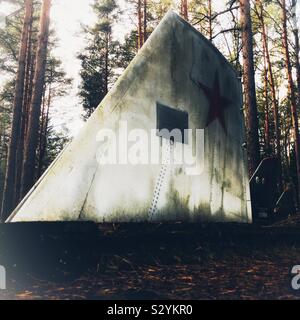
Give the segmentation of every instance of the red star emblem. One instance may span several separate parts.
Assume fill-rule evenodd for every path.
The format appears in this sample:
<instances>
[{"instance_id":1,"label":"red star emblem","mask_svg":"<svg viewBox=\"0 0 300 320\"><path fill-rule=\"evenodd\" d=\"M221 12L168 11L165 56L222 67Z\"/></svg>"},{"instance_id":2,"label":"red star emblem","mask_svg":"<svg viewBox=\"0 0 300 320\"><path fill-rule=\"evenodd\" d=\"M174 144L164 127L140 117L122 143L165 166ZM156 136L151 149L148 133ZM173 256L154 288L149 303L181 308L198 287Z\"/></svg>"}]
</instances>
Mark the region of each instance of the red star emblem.
<instances>
[{"instance_id":1,"label":"red star emblem","mask_svg":"<svg viewBox=\"0 0 300 320\"><path fill-rule=\"evenodd\" d=\"M205 94L207 98L209 101L209 111L207 120L205 128L206 127L207 127L216 119L218 120L222 127L225 133L227 134L227 129L225 124L224 111L231 104L230 100L226 98L221 96L219 78L218 72L216 72L212 90L211 89L198 81L193 81Z\"/></svg>"}]
</instances>

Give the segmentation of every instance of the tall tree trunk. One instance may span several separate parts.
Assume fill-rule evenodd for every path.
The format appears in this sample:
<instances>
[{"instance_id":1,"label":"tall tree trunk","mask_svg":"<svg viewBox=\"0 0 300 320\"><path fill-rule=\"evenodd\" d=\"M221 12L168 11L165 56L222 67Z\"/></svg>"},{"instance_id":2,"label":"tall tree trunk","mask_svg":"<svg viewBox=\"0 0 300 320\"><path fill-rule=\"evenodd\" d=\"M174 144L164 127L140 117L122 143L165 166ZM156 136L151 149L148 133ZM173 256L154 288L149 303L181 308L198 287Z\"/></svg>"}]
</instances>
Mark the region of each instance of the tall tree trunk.
<instances>
[{"instance_id":1,"label":"tall tree trunk","mask_svg":"<svg viewBox=\"0 0 300 320\"><path fill-rule=\"evenodd\" d=\"M143 32L142 15L142 0L138 0L138 6L137 10L138 18L138 49L140 49L142 47L143 43Z\"/></svg>"},{"instance_id":2,"label":"tall tree trunk","mask_svg":"<svg viewBox=\"0 0 300 320\"><path fill-rule=\"evenodd\" d=\"M300 70L299 53L300 49L299 44L299 33L298 29L294 29L293 31L295 40L295 60L296 64L297 80L298 98L298 105L300 101Z\"/></svg>"},{"instance_id":3,"label":"tall tree trunk","mask_svg":"<svg viewBox=\"0 0 300 320\"><path fill-rule=\"evenodd\" d=\"M240 5L242 32L243 58L243 76L244 88L245 104L247 112L247 140L248 158L250 175L252 175L260 163L260 153L258 129L258 121L257 106L255 84L255 78L253 56L253 43L252 24L250 12L250 5L249 0L239 0Z\"/></svg>"},{"instance_id":4,"label":"tall tree trunk","mask_svg":"<svg viewBox=\"0 0 300 320\"><path fill-rule=\"evenodd\" d=\"M36 52L36 47L34 48L32 48L32 53L30 69L30 76L28 90L28 94L26 102L26 115L25 120L24 135L23 139L24 149L25 149L26 138L28 130L29 114L30 107L32 94L33 94L33 88L35 71L35 67L36 55L35 50Z\"/></svg>"},{"instance_id":5,"label":"tall tree trunk","mask_svg":"<svg viewBox=\"0 0 300 320\"><path fill-rule=\"evenodd\" d=\"M46 91L47 89L45 85L42 101L42 106L40 123L39 142L38 149L37 164L37 168L35 180L35 182L40 175L41 163L42 154L43 136L45 123L45 119L46 101Z\"/></svg>"},{"instance_id":6,"label":"tall tree trunk","mask_svg":"<svg viewBox=\"0 0 300 320\"><path fill-rule=\"evenodd\" d=\"M268 83L268 72L266 58L266 50L264 45L263 47L263 51L264 57L263 62L264 60L264 98L265 106L264 110L265 118L264 120L265 124L265 153L270 156L271 152L270 133L270 128L269 109L269 98L268 94L269 90Z\"/></svg>"},{"instance_id":7,"label":"tall tree trunk","mask_svg":"<svg viewBox=\"0 0 300 320\"><path fill-rule=\"evenodd\" d=\"M183 18L187 21L188 21L188 0L181 0L181 14Z\"/></svg>"},{"instance_id":8,"label":"tall tree trunk","mask_svg":"<svg viewBox=\"0 0 300 320\"><path fill-rule=\"evenodd\" d=\"M147 0L144 0L144 13L143 11L144 18L143 33L143 42L145 43L148 37L147 28Z\"/></svg>"},{"instance_id":9,"label":"tall tree trunk","mask_svg":"<svg viewBox=\"0 0 300 320\"><path fill-rule=\"evenodd\" d=\"M299 201L300 189L300 150L299 129L298 122L297 105L296 98L293 81L292 74L292 68L290 58L290 54L288 44L287 20L286 1L282 0L281 4L282 10L282 17L283 33L282 37L283 39L283 43L284 57L285 61L289 92L291 105L291 109L293 129L295 148L296 164L297 170L298 192L298 199Z\"/></svg>"},{"instance_id":10,"label":"tall tree trunk","mask_svg":"<svg viewBox=\"0 0 300 320\"><path fill-rule=\"evenodd\" d=\"M36 153L38 144L39 123L41 111L41 107L44 85L45 70L47 55L47 49L49 32L51 0L44 0L42 6L40 22L40 29L38 39L38 44L36 56L36 63L34 79L33 90L29 113L29 119L27 136L24 157L24 162L22 180L22 197L26 194L33 185L35 176Z\"/></svg>"},{"instance_id":11,"label":"tall tree trunk","mask_svg":"<svg viewBox=\"0 0 300 320\"><path fill-rule=\"evenodd\" d=\"M208 20L209 24L209 39L212 43L213 36L212 23L212 0L208 0L208 16L209 22Z\"/></svg>"},{"instance_id":12,"label":"tall tree trunk","mask_svg":"<svg viewBox=\"0 0 300 320\"><path fill-rule=\"evenodd\" d=\"M295 42L295 62L296 66L297 84L297 88L298 106L300 103L300 69L299 54L300 50L299 41L299 33L297 19L297 15L296 11L297 5L297 0L292 0L293 15L292 20L293 18L293 31Z\"/></svg>"},{"instance_id":13,"label":"tall tree trunk","mask_svg":"<svg viewBox=\"0 0 300 320\"><path fill-rule=\"evenodd\" d=\"M280 120L278 108L278 104L276 96L276 89L273 71L272 64L270 56L269 47L267 36L267 31L264 18L263 4L261 0L257 0L259 10L258 17L260 21L262 28L262 34L263 46L265 50L265 56L267 64L268 72L268 77L271 91L272 101L272 105L274 120L275 135L276 145L276 154L278 161L280 164L280 170L279 174L280 178L279 185L280 191L282 191L282 163L280 137L281 139L280 126Z\"/></svg>"},{"instance_id":14,"label":"tall tree trunk","mask_svg":"<svg viewBox=\"0 0 300 320\"><path fill-rule=\"evenodd\" d=\"M51 83L50 83L48 91L47 103L44 104L43 109L42 123L40 133L40 140L39 153L38 168L37 175L36 179L40 179L39 178L42 174L43 167L47 144L47 132L49 121L49 113L51 102L52 91L51 87Z\"/></svg>"},{"instance_id":15,"label":"tall tree trunk","mask_svg":"<svg viewBox=\"0 0 300 320\"><path fill-rule=\"evenodd\" d=\"M1 221L5 221L5 220L15 207L14 199L14 195L16 171L16 159L19 135L22 115L22 106L24 90L24 84L26 68L26 56L30 23L31 21L33 6L32 0L25 0L25 13L21 38L21 42L18 61L18 69L16 77L16 81L13 106L13 117L11 129L11 138L8 153L3 197L1 215Z\"/></svg>"},{"instance_id":16,"label":"tall tree trunk","mask_svg":"<svg viewBox=\"0 0 300 320\"><path fill-rule=\"evenodd\" d=\"M18 203L20 201L21 183L23 164L23 160L25 143L25 131L28 119L28 107L31 90L30 86L32 86L32 77L31 73L32 67L32 38L33 16L33 9L31 13L31 18L29 30L26 59L26 73L24 85L24 90L22 110L21 128L20 129L18 144L16 160L16 173L15 190L14 194L15 198L15 203Z\"/></svg>"},{"instance_id":17,"label":"tall tree trunk","mask_svg":"<svg viewBox=\"0 0 300 320\"><path fill-rule=\"evenodd\" d=\"M109 69L109 50L110 38L109 33L106 34L105 51L105 94L109 93L108 92L108 87Z\"/></svg>"}]
</instances>

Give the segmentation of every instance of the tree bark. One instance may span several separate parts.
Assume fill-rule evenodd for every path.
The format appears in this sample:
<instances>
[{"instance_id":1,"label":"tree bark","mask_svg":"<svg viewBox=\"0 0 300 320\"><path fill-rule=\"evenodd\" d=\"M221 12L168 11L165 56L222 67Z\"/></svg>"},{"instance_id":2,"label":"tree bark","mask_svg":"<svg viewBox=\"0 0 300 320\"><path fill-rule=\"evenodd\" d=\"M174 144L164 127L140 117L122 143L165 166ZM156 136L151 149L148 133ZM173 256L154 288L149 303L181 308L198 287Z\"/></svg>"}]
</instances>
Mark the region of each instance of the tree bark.
<instances>
[{"instance_id":1,"label":"tree bark","mask_svg":"<svg viewBox=\"0 0 300 320\"><path fill-rule=\"evenodd\" d=\"M269 90L268 79L268 72L266 58L266 50L265 45L263 45L263 49L264 59L263 58L264 64L264 100L265 106L264 111L265 117L264 121L265 125L265 135L264 133L265 141L265 153L269 156L271 153L270 132L270 128L269 109L269 98L268 94Z\"/></svg>"},{"instance_id":2,"label":"tree bark","mask_svg":"<svg viewBox=\"0 0 300 320\"><path fill-rule=\"evenodd\" d=\"M300 69L299 54L300 50L299 41L299 32L297 22L297 16L296 12L297 4L297 0L293 0L292 3L292 7L294 11L293 16L293 31L295 42L295 62L296 66L297 84L297 90L298 106L300 103Z\"/></svg>"},{"instance_id":3,"label":"tree bark","mask_svg":"<svg viewBox=\"0 0 300 320\"><path fill-rule=\"evenodd\" d=\"M142 47L143 43L143 38L142 21L142 0L138 0L138 6L137 10L138 16L138 49L140 49Z\"/></svg>"},{"instance_id":4,"label":"tree bark","mask_svg":"<svg viewBox=\"0 0 300 320\"><path fill-rule=\"evenodd\" d=\"M181 14L183 18L187 21L188 21L188 1L186 0L181 0Z\"/></svg>"},{"instance_id":5,"label":"tree bark","mask_svg":"<svg viewBox=\"0 0 300 320\"><path fill-rule=\"evenodd\" d=\"M16 175L16 161L18 142L21 122L22 114L22 106L24 90L24 84L26 68L26 56L30 23L31 21L33 6L33 0L27 0L24 2L25 8L25 13L21 38L21 43L18 61L18 69L16 79L13 107L13 116L11 130L11 138L8 153L3 197L1 215L1 221L5 221L16 205L14 202L15 179Z\"/></svg>"},{"instance_id":6,"label":"tree bark","mask_svg":"<svg viewBox=\"0 0 300 320\"><path fill-rule=\"evenodd\" d=\"M50 14L51 0L44 0L42 6L40 22L40 29L38 39L38 44L36 56L36 63L34 79L33 90L29 113L29 119L27 136L25 148L22 181L22 186L21 193L23 197L26 194L34 184L35 174L36 154L38 143L38 138L42 99L44 86L45 70L47 55L48 38L49 34Z\"/></svg>"},{"instance_id":7,"label":"tree bark","mask_svg":"<svg viewBox=\"0 0 300 320\"><path fill-rule=\"evenodd\" d=\"M208 14L209 18L208 16L209 20L209 39L212 43L213 37L212 22L212 0L208 0Z\"/></svg>"},{"instance_id":8,"label":"tree bark","mask_svg":"<svg viewBox=\"0 0 300 320\"><path fill-rule=\"evenodd\" d=\"M299 33L298 29L294 29L293 31L295 40L295 61L296 65L297 79L298 97L298 105L300 101L300 70L299 53L300 50L299 45Z\"/></svg>"},{"instance_id":9,"label":"tree bark","mask_svg":"<svg viewBox=\"0 0 300 320\"><path fill-rule=\"evenodd\" d=\"M43 163L45 157L47 144L47 132L49 121L49 113L51 102L52 93L51 82L49 85L48 93L47 102L46 104L46 99L44 96L44 102L42 116L42 122L40 132L39 156L38 165L38 169L37 173L36 180L42 175Z\"/></svg>"},{"instance_id":10,"label":"tree bark","mask_svg":"<svg viewBox=\"0 0 300 320\"><path fill-rule=\"evenodd\" d=\"M108 92L108 88L109 70L109 53L110 37L109 33L106 33L105 46L105 94L109 93Z\"/></svg>"},{"instance_id":11,"label":"tree bark","mask_svg":"<svg viewBox=\"0 0 300 320\"><path fill-rule=\"evenodd\" d=\"M255 83L255 77L253 57L253 43L252 24L250 12L250 5L249 0L239 0L240 6L242 31L243 59L243 72L245 104L247 112L247 144L249 168L250 175L252 175L260 163L260 151L258 129L258 120L257 107Z\"/></svg>"},{"instance_id":12,"label":"tree bark","mask_svg":"<svg viewBox=\"0 0 300 320\"><path fill-rule=\"evenodd\" d=\"M20 199L22 171L23 169L23 159L24 155L25 139L26 135L25 132L27 124L28 119L29 97L31 96L32 78L32 73L31 75L33 61L32 60L32 41L33 13L32 9L31 15L31 19L29 29L28 42L27 46L26 61L26 73L24 85L24 90L22 110L21 126L20 128L16 160L16 171L15 190L14 195L15 199L15 203L17 203L22 199Z\"/></svg>"},{"instance_id":13,"label":"tree bark","mask_svg":"<svg viewBox=\"0 0 300 320\"><path fill-rule=\"evenodd\" d=\"M276 145L276 156L280 165L280 171L279 173L280 177L279 186L281 192L282 190L282 165L281 146L280 141L281 139L280 120L278 108L278 104L276 96L276 89L273 71L268 42L267 37L267 31L264 18L263 7L262 1L258 0L258 6L259 12L258 17L260 21L262 28L262 35L263 45L265 52L265 56L267 64L268 72L268 78L270 85L272 100L272 105L274 120L275 135Z\"/></svg>"},{"instance_id":14,"label":"tree bark","mask_svg":"<svg viewBox=\"0 0 300 320\"><path fill-rule=\"evenodd\" d=\"M292 69L288 44L287 20L286 1L282 0L281 4L282 12L282 28L283 32L282 37L283 43L284 57L285 61L289 92L291 105L292 122L293 126L293 131L295 147L296 164L297 170L298 192L298 200L299 200L300 190L300 149L299 130L298 119L297 108L297 104L292 75Z\"/></svg>"},{"instance_id":15,"label":"tree bark","mask_svg":"<svg viewBox=\"0 0 300 320\"><path fill-rule=\"evenodd\" d=\"M143 33L143 42L145 43L148 37L147 28L147 0L144 0L144 13L143 11L144 18Z\"/></svg>"}]
</instances>

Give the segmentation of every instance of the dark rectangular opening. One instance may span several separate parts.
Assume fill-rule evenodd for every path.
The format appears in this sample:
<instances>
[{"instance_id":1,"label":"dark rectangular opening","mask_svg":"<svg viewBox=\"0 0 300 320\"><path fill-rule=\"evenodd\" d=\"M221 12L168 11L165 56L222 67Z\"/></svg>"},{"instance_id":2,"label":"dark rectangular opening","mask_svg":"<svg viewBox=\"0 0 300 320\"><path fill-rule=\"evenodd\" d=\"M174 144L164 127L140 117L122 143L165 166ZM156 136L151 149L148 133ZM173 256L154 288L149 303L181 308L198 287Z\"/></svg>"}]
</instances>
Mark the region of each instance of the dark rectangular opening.
<instances>
[{"instance_id":1,"label":"dark rectangular opening","mask_svg":"<svg viewBox=\"0 0 300 320\"><path fill-rule=\"evenodd\" d=\"M164 133L159 131L166 129L170 132L176 129L180 130L181 134L181 138L177 137L173 138L174 142L187 143L187 136L185 140L184 134L184 130L189 128L188 113L184 111L177 110L159 103L157 103L157 128L158 132L157 135L163 138L170 139L170 136Z\"/></svg>"}]
</instances>

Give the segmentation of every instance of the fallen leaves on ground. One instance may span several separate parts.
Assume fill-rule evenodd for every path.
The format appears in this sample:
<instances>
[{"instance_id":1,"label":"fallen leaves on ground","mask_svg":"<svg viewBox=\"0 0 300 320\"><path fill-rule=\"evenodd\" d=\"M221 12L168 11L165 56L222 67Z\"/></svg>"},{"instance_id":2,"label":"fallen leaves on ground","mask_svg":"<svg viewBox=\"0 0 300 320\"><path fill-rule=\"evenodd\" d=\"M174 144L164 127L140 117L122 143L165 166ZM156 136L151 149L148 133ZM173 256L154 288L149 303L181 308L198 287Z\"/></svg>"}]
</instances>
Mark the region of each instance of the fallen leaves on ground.
<instances>
[{"instance_id":1,"label":"fallen leaves on ground","mask_svg":"<svg viewBox=\"0 0 300 320\"><path fill-rule=\"evenodd\" d=\"M118 254L106 259L106 265L101 260L97 263L94 271L87 271L73 278L69 276L58 280L47 281L29 275L26 279L26 284L19 280L11 279L8 290L0 291L0 299L52 299L144 299L148 300L159 299L294 299L300 299L300 292L291 289L291 270L294 265L300 265L300 245L279 245L266 247L262 244L256 244L252 246L246 246L242 243L232 244L219 243L213 246L205 243L196 246L193 252L186 253L175 250L163 250L163 256L172 255L172 262L160 261L161 256L145 251L145 258L142 262L136 257L142 253ZM278 225L300 225L299 218L292 218L287 222L276 223Z\"/></svg>"},{"instance_id":2,"label":"fallen leaves on ground","mask_svg":"<svg viewBox=\"0 0 300 320\"><path fill-rule=\"evenodd\" d=\"M292 266L299 263L300 255L300 248L291 248L283 247L270 253L262 252L249 253L248 258L240 258L230 252L222 255L222 259L214 258L198 264L187 264L179 263L172 265L142 265L136 266L131 262L132 270L124 270L108 269L103 273L87 273L74 280L61 283L44 281L35 279L25 288L19 287L15 281L15 287L2 293L2 299L300 299L300 294L292 290L290 285L291 277L290 273Z\"/></svg>"}]
</instances>

